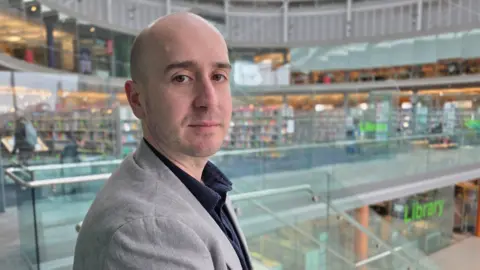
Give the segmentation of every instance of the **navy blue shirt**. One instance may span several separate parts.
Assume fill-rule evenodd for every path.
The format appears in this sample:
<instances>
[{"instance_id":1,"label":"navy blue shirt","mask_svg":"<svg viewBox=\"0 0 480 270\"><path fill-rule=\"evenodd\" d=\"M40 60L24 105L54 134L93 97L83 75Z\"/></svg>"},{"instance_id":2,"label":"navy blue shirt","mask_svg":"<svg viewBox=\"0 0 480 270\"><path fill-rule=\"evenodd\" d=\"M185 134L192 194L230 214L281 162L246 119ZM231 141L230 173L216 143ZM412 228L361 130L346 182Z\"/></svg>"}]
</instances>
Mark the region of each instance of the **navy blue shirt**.
<instances>
[{"instance_id":1,"label":"navy blue shirt","mask_svg":"<svg viewBox=\"0 0 480 270\"><path fill-rule=\"evenodd\" d=\"M196 198L211 216L227 237L235 250L242 266L243 270L250 270L249 265L248 257L240 241L240 239L231 221L231 218L226 210L226 206L225 204L227 193L232 190L232 184L227 178L215 165L210 162L207 163L203 171L202 176L203 184L174 164L159 152L144 139L145 142L155 154L179 179Z\"/></svg>"}]
</instances>

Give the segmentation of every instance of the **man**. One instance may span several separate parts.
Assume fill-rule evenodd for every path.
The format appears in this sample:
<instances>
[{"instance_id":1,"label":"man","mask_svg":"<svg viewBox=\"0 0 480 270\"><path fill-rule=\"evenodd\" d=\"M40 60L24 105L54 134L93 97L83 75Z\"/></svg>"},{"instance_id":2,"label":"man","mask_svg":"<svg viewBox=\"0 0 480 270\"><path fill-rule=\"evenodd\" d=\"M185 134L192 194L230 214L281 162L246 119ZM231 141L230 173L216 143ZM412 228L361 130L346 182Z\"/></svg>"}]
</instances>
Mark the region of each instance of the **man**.
<instances>
[{"instance_id":1,"label":"man","mask_svg":"<svg viewBox=\"0 0 480 270\"><path fill-rule=\"evenodd\" d=\"M84 221L77 242L74 261L74 270L171 269L196 269L203 270L252 269L246 244L227 196L232 185L221 172L208 160L221 146L229 127L232 107L229 81L231 68L229 63L227 46L220 33L201 17L188 13L178 13L161 18L139 34L133 45L131 56L131 81L126 82L125 88L129 103L135 115L142 120L144 139L135 153L127 158L113 174L95 200Z\"/></svg>"}]
</instances>

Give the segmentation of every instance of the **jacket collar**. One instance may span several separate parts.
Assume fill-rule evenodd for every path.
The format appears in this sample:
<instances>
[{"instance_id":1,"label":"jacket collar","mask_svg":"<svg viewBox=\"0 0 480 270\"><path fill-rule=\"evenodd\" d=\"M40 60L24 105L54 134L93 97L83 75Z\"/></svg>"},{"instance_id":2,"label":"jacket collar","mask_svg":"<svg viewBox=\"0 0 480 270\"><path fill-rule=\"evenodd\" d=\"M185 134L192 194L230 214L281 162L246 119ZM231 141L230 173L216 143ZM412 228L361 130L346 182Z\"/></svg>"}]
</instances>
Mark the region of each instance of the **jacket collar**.
<instances>
[{"instance_id":1,"label":"jacket collar","mask_svg":"<svg viewBox=\"0 0 480 270\"><path fill-rule=\"evenodd\" d=\"M153 181L164 181L167 186L176 192L179 197L186 201L194 210L197 214L209 224L212 234L216 235L222 247L227 262L232 269L236 269L235 265L239 265L238 257L230 242L211 216L200 203L178 178L166 166L155 154L142 139L133 156L134 162L147 173L154 176ZM242 244L247 252L247 263L251 264L244 235L241 232L238 222L228 197L227 198L227 211L231 218L232 222L240 237Z\"/></svg>"}]
</instances>

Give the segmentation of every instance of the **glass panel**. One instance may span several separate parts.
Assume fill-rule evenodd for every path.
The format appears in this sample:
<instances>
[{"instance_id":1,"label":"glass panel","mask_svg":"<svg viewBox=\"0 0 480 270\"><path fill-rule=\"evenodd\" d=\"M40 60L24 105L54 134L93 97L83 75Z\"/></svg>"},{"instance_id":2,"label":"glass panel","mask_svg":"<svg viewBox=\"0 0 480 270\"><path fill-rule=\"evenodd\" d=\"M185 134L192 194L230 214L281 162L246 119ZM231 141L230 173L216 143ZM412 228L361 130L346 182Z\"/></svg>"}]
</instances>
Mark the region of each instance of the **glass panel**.
<instances>
[{"instance_id":1,"label":"glass panel","mask_svg":"<svg viewBox=\"0 0 480 270\"><path fill-rule=\"evenodd\" d=\"M302 224L293 220L283 218L265 207L265 198L259 198L242 202L244 208L239 212L239 220L247 239L251 255L255 265L266 267L271 267L268 269L352 269L353 264L343 257L328 247L328 235L319 228L318 224ZM255 216L245 215L243 213L243 209L249 209L257 214Z\"/></svg>"},{"instance_id":2,"label":"glass panel","mask_svg":"<svg viewBox=\"0 0 480 270\"><path fill-rule=\"evenodd\" d=\"M404 235L398 226L401 225L394 222L379 215L370 206L361 206L363 204L361 199L354 199L358 194L354 192L347 196L348 188L341 188L344 194L341 198L350 198L348 203L341 203L342 199L332 199L329 204L331 208L328 218L328 226L329 238L333 240L329 243L330 247L335 249L340 253L347 257L352 258L358 268L363 266L367 269L438 269L427 258L425 252L429 252L424 244L424 237L416 235ZM319 196L321 204L323 201L324 196ZM355 204L362 207L355 209ZM450 226L450 235L451 231L453 226ZM437 233L440 231L434 229ZM331 186L338 186L337 184Z\"/></svg>"},{"instance_id":3,"label":"glass panel","mask_svg":"<svg viewBox=\"0 0 480 270\"><path fill-rule=\"evenodd\" d=\"M41 260L38 247L39 241L37 227L37 218L36 203L35 190L26 188L20 185L15 183L16 202L17 210L20 247L21 255L26 259L27 263L33 266L38 265ZM24 181L33 181L30 172L23 169L21 173L14 175Z\"/></svg>"},{"instance_id":4,"label":"glass panel","mask_svg":"<svg viewBox=\"0 0 480 270\"><path fill-rule=\"evenodd\" d=\"M103 186L103 180L118 166L118 162L110 162L116 156L117 136L117 118L116 107L108 88L100 87L81 87L77 76L20 72L16 72L13 81L15 91L11 91L11 100L15 102L19 121L31 122L37 132L37 145L33 151L20 147L14 155L19 164L28 165L9 169L15 176L27 181L38 181L77 176L100 175L99 181L62 185L49 185L31 189L23 189L17 183L17 203L22 251L33 265L40 263L42 269L69 267L72 262L73 250L76 238L75 225L82 220L99 189ZM15 139L11 134L3 137L8 145L4 148L13 148ZM86 161L96 161L99 163L86 163Z\"/></svg>"},{"instance_id":5,"label":"glass panel","mask_svg":"<svg viewBox=\"0 0 480 270\"><path fill-rule=\"evenodd\" d=\"M355 131L353 137L347 133L347 113L335 96L313 95L311 100L301 96L282 98L258 99L245 97L235 101L237 113L232 119L232 133L225 141L224 150L211 159L235 182L236 194L262 190L270 194L260 193L262 198L233 201L239 210L242 226L250 233L255 252L295 269L323 261L338 263L348 269L348 265L361 262L370 268L400 267L423 260L425 255L449 244L449 227L437 226L451 221L446 219L430 219L436 226L430 227L423 223L405 227L405 220L387 220L370 210L367 240L369 253L359 256L354 248L361 226L347 219L358 215L353 209L363 206L364 202L356 196L370 184L390 186L392 180L405 179L420 173L430 173L478 162L476 151L479 140L475 130L477 112L458 105L467 97L446 89L442 95L422 94L420 99L430 108L426 114L417 108L416 115L408 114L413 120L405 120L405 114L398 107L404 97L399 92L373 93L364 96L352 94L346 103L365 108L356 121L351 123ZM118 166L117 158L132 151L118 150L131 142L134 146L142 136L128 124L132 118L123 118L118 106L127 104L119 96L120 91L103 82L80 81L77 76L17 72L13 78L14 90L10 89L10 73L2 72L0 78L5 89L1 109L5 113L4 130L11 138L15 129L15 118L11 113L15 103L17 107L17 113L32 121L45 146L40 143L34 154L23 159L19 154L14 158L28 164L33 176L22 167L12 171L25 181L91 175L108 174ZM31 248L33 241L38 241L41 262L56 265L68 264L76 236L59 239L55 231L68 233L80 221L103 182L103 180L78 184L49 186L36 189L33 194L25 190L18 190L19 220L27 238L22 241L22 248L31 260L37 261L37 254ZM344 209L334 203L336 198L353 197L350 207ZM396 128L406 123L417 123L424 126L409 132ZM80 146L80 157L66 155L72 143ZM440 132L430 130L427 123L444 123ZM324 100L334 100L337 110L327 110ZM305 136L297 141L294 133L303 129ZM294 111L283 102L307 109ZM1 154L9 157L9 152L5 144ZM292 117L295 115L294 132L290 132ZM452 203L444 206L445 211L453 211ZM275 243L279 250L264 248ZM36 232L31 233L32 223L37 224ZM286 249L295 251L291 255L285 255ZM440 101L439 96L451 98L447 101ZM301 117L306 117L302 127L299 123ZM264 129L254 131L252 126L259 126ZM44 164L58 164L47 167L38 167ZM328 242L328 248L323 247L322 241ZM132 137L125 135L133 132L137 135ZM285 237L289 230L292 237ZM418 207L412 202L409 207Z\"/></svg>"},{"instance_id":6,"label":"glass panel","mask_svg":"<svg viewBox=\"0 0 480 270\"><path fill-rule=\"evenodd\" d=\"M75 226L82 221L95 197L98 191L103 187L104 181L91 181L91 182L57 185L51 185L33 189L35 192L35 204L37 216L36 221L36 226L38 239L38 252L40 256L41 269L68 269L73 263L73 257L77 234L75 231Z\"/></svg>"},{"instance_id":7,"label":"glass panel","mask_svg":"<svg viewBox=\"0 0 480 270\"><path fill-rule=\"evenodd\" d=\"M129 63L130 59L130 49L133 43L133 38L134 37L119 33L114 33L114 52L116 63L116 70L115 77L130 77Z\"/></svg>"}]
</instances>

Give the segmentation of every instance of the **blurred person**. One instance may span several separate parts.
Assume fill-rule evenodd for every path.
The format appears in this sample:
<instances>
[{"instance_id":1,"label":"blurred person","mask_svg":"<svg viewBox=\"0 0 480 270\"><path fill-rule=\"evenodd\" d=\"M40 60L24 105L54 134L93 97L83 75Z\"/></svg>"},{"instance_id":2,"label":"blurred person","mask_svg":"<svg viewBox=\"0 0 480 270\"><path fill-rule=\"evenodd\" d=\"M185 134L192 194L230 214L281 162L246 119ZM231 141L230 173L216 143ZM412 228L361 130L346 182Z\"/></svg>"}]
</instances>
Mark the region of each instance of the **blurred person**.
<instances>
[{"instance_id":1,"label":"blurred person","mask_svg":"<svg viewBox=\"0 0 480 270\"><path fill-rule=\"evenodd\" d=\"M134 154L128 156L99 193L82 224L75 250L74 270L170 269L227 270L252 269L246 244L227 194L232 188L232 184L222 172L207 160L219 150L228 131L232 110L232 102L229 83L231 67L229 61L227 45L221 34L210 24L199 16L189 13L176 13L159 19L140 33L133 44L131 54L131 69L132 79L126 82L125 91L134 114L141 120L144 137Z\"/></svg>"},{"instance_id":2,"label":"blurred person","mask_svg":"<svg viewBox=\"0 0 480 270\"><path fill-rule=\"evenodd\" d=\"M73 163L77 163L81 162L79 148L84 146L84 140L72 133L67 133L68 143L65 145L60 154L60 164ZM82 183L74 183L67 185L61 185L62 195L71 194L75 194L81 189ZM63 168L62 166L61 173L61 177L69 177L68 172L72 168ZM56 191L56 187L54 185L54 192Z\"/></svg>"},{"instance_id":3,"label":"blurred person","mask_svg":"<svg viewBox=\"0 0 480 270\"><path fill-rule=\"evenodd\" d=\"M14 147L11 154L17 154L18 150L18 161L22 164L27 164L28 160L32 158L34 154L37 141L37 132L32 123L27 118L23 116L19 116L16 121L15 125L14 142Z\"/></svg>"},{"instance_id":4,"label":"blurred person","mask_svg":"<svg viewBox=\"0 0 480 270\"><path fill-rule=\"evenodd\" d=\"M65 145L60 154L60 163L74 163L81 162L79 151L79 148L83 146L84 145L84 141L79 137L71 133L67 135L68 143Z\"/></svg>"}]
</instances>

